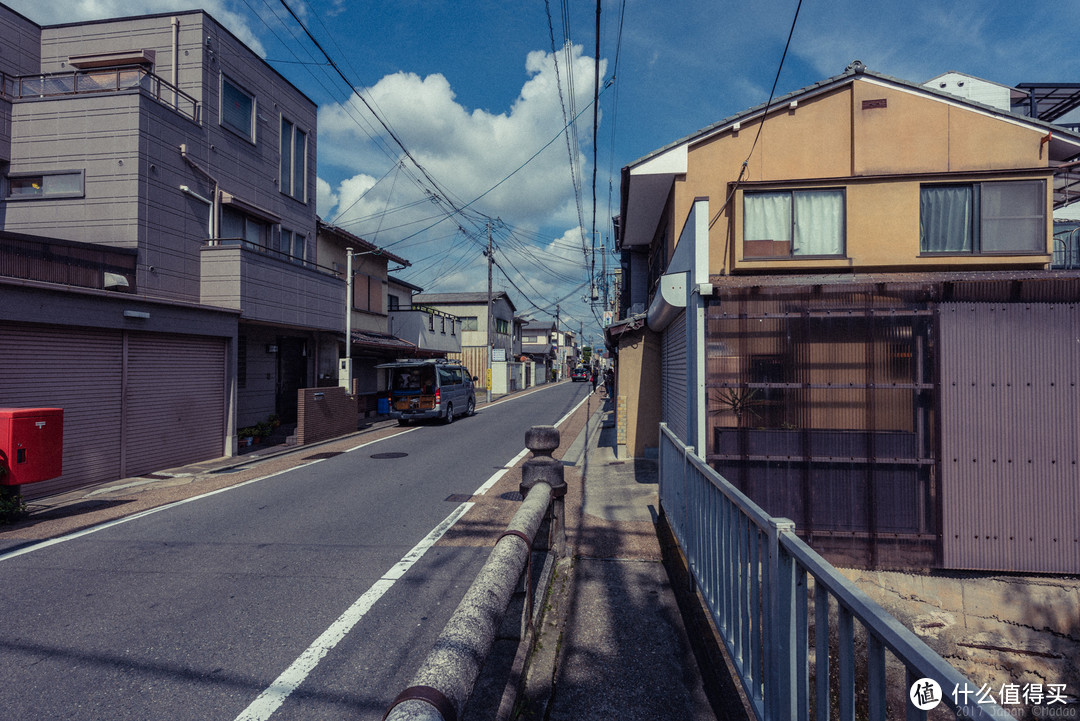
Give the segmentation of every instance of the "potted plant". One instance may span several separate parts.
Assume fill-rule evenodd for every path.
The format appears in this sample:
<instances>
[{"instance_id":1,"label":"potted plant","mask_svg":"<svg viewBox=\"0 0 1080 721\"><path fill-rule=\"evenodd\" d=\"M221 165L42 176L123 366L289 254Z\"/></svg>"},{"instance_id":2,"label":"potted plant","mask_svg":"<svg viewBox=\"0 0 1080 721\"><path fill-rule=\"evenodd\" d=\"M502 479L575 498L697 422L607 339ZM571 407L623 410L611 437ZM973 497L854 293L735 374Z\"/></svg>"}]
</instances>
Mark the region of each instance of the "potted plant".
<instances>
[{"instance_id":1,"label":"potted plant","mask_svg":"<svg viewBox=\"0 0 1080 721\"><path fill-rule=\"evenodd\" d=\"M254 430L254 438L256 443L261 443L261 441L270 435L273 429L268 421L262 421L257 423Z\"/></svg>"},{"instance_id":2,"label":"potted plant","mask_svg":"<svg viewBox=\"0 0 1080 721\"><path fill-rule=\"evenodd\" d=\"M256 434L256 429L250 426L238 429L237 434L240 446L245 447L251 445Z\"/></svg>"}]
</instances>

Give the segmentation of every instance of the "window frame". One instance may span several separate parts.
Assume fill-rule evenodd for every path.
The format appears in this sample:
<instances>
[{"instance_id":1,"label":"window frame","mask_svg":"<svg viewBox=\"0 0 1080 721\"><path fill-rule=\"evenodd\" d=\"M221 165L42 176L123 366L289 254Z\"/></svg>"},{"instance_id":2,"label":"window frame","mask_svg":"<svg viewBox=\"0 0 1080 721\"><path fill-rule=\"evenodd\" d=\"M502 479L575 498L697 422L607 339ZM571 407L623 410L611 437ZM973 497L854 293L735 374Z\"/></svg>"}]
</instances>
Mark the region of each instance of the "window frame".
<instances>
[{"instance_id":1,"label":"window frame","mask_svg":"<svg viewBox=\"0 0 1080 721\"><path fill-rule=\"evenodd\" d=\"M742 191L742 259L747 261L780 260L838 259L847 257L847 186L830 186L824 187L778 188L764 188ZM839 203L838 216L839 248L836 253L802 253L797 251L797 196L806 196L814 194L834 194L839 194ZM786 240L766 239L747 239L747 201L752 198L766 195L788 195L788 220L787 225L788 235ZM772 248L766 244L787 244L787 253L748 253L748 243L758 243L753 248Z\"/></svg>"},{"instance_id":2,"label":"window frame","mask_svg":"<svg viewBox=\"0 0 1080 721\"><path fill-rule=\"evenodd\" d=\"M307 236L300 233L284 227L280 227L278 251L287 257L293 262L302 263L307 260L306 254L307 244L306 242ZM298 255L296 250L300 250Z\"/></svg>"},{"instance_id":3,"label":"window frame","mask_svg":"<svg viewBox=\"0 0 1080 721\"><path fill-rule=\"evenodd\" d=\"M256 96L239 83L233 80L224 73L220 73L219 90L219 125L253 144L257 143L257 132L258 102ZM233 90L250 100L250 109L248 113L248 127L245 131L238 123L233 122L226 112L226 88L227 84Z\"/></svg>"},{"instance_id":4,"label":"window frame","mask_svg":"<svg viewBox=\"0 0 1080 721\"><path fill-rule=\"evenodd\" d=\"M378 315L387 315L387 311L384 309L383 296L385 281L382 277L370 275L365 273L354 273L353 282L353 290L351 302L353 310ZM363 300L363 305L358 302Z\"/></svg>"},{"instance_id":5,"label":"window frame","mask_svg":"<svg viewBox=\"0 0 1080 721\"><path fill-rule=\"evenodd\" d=\"M272 246L274 225L266 220L249 214L238 208L224 204L221 208L221 227L218 234L222 240L238 240L262 248L267 248L273 250ZM227 214L237 216L242 222L242 233L238 235L224 235ZM261 229L259 233L261 237L260 241L252 240L249 236L249 228L257 227Z\"/></svg>"},{"instance_id":6,"label":"window frame","mask_svg":"<svg viewBox=\"0 0 1080 721\"><path fill-rule=\"evenodd\" d=\"M310 133L282 113L279 125L279 189L281 193L302 203L308 203L307 189L308 171L307 154ZM300 162L296 163L299 155Z\"/></svg>"},{"instance_id":7,"label":"window frame","mask_svg":"<svg viewBox=\"0 0 1080 721\"><path fill-rule=\"evenodd\" d=\"M55 171L31 172L16 172L7 174L4 186L4 200L12 201L35 200L48 200L80 198L85 198L85 170L57 170ZM77 178L79 189L75 191L65 191L49 192L47 188L47 179L60 176ZM40 192L34 193L13 193L13 181L32 181L38 179L40 186Z\"/></svg>"},{"instance_id":8,"label":"window frame","mask_svg":"<svg viewBox=\"0 0 1080 721\"><path fill-rule=\"evenodd\" d=\"M919 187L919 254L924 257L960 256L964 257L989 256L1047 255L1046 242L1048 215L1046 208L1047 186L1045 179L1035 178L1004 180L981 180L962 182L921 183ZM1000 215L991 215L982 199L984 188L989 185L998 188L1009 185L1017 188L1021 185L1038 186L1039 190L1037 202L1038 214L1032 215L1012 216L1023 220L1040 223L1042 230L1038 237L1043 240L1040 247L997 249L985 249L984 239L988 234L988 227L1007 218ZM927 248L928 235L925 218L927 211L926 190L951 189L970 190L967 210L969 222L967 229L971 244L970 249L958 248L935 250Z\"/></svg>"}]
</instances>

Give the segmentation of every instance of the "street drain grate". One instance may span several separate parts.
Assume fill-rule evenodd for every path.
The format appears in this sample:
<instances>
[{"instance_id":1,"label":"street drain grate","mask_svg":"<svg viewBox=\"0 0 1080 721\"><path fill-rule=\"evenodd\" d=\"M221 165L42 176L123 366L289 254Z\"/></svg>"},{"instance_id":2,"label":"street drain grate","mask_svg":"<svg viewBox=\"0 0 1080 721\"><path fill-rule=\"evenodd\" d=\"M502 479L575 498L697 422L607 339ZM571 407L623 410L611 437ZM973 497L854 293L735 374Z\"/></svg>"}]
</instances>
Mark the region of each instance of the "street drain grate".
<instances>
[{"instance_id":1,"label":"street drain grate","mask_svg":"<svg viewBox=\"0 0 1080 721\"><path fill-rule=\"evenodd\" d=\"M326 452L318 453L304 457L303 461L304 460L320 460L332 458L342 454L342 452L338 452Z\"/></svg>"},{"instance_id":2,"label":"street drain grate","mask_svg":"<svg viewBox=\"0 0 1080 721\"><path fill-rule=\"evenodd\" d=\"M409 453L399 452L386 452L382 453L377 453L370 456L373 459L396 459L406 457Z\"/></svg>"},{"instance_id":3,"label":"street drain grate","mask_svg":"<svg viewBox=\"0 0 1080 721\"><path fill-rule=\"evenodd\" d=\"M473 495L465 494L452 494L445 499L446 502L458 503L462 503L466 502L471 501Z\"/></svg>"},{"instance_id":4,"label":"street drain grate","mask_svg":"<svg viewBox=\"0 0 1080 721\"><path fill-rule=\"evenodd\" d=\"M499 496L501 499L520 502L524 500L524 498L520 492L508 492L502 494Z\"/></svg>"}]
</instances>

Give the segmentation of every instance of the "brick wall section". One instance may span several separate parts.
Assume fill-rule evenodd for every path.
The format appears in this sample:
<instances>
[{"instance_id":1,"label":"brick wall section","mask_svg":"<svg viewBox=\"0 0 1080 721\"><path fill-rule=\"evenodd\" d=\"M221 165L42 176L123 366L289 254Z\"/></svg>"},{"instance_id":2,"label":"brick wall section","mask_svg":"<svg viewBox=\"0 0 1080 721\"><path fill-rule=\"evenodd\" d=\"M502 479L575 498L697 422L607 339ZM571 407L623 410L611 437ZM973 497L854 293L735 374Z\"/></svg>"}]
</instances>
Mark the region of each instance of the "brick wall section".
<instances>
[{"instance_id":1,"label":"brick wall section","mask_svg":"<svg viewBox=\"0 0 1080 721\"><path fill-rule=\"evenodd\" d=\"M344 387L324 387L318 388L299 389L298 397L297 443L301 445L321 441L357 431L358 417L357 396L348 394Z\"/></svg>"}]
</instances>

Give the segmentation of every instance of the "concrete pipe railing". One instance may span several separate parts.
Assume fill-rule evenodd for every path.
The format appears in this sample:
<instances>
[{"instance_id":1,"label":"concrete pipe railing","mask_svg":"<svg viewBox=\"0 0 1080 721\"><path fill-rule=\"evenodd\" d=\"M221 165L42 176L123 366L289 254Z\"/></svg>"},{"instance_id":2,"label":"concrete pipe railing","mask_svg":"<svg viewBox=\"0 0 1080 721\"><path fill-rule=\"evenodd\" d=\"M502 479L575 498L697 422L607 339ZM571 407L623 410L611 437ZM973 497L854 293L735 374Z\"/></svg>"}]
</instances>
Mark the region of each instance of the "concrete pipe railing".
<instances>
[{"instance_id":1,"label":"concrete pipe railing","mask_svg":"<svg viewBox=\"0 0 1080 721\"><path fill-rule=\"evenodd\" d=\"M566 491L562 464L550 456L559 445L559 433L553 426L535 426L526 433L526 446L535 454L523 464L521 490L524 496L523 503L496 544L488 559L440 635L422 666L413 677L410 687L401 693L384 716L384 721L456 721L460 718L496 636L509 603L529 562L536 535L551 507L552 550L559 556L565 552L565 538L563 501Z\"/></svg>"}]
</instances>

